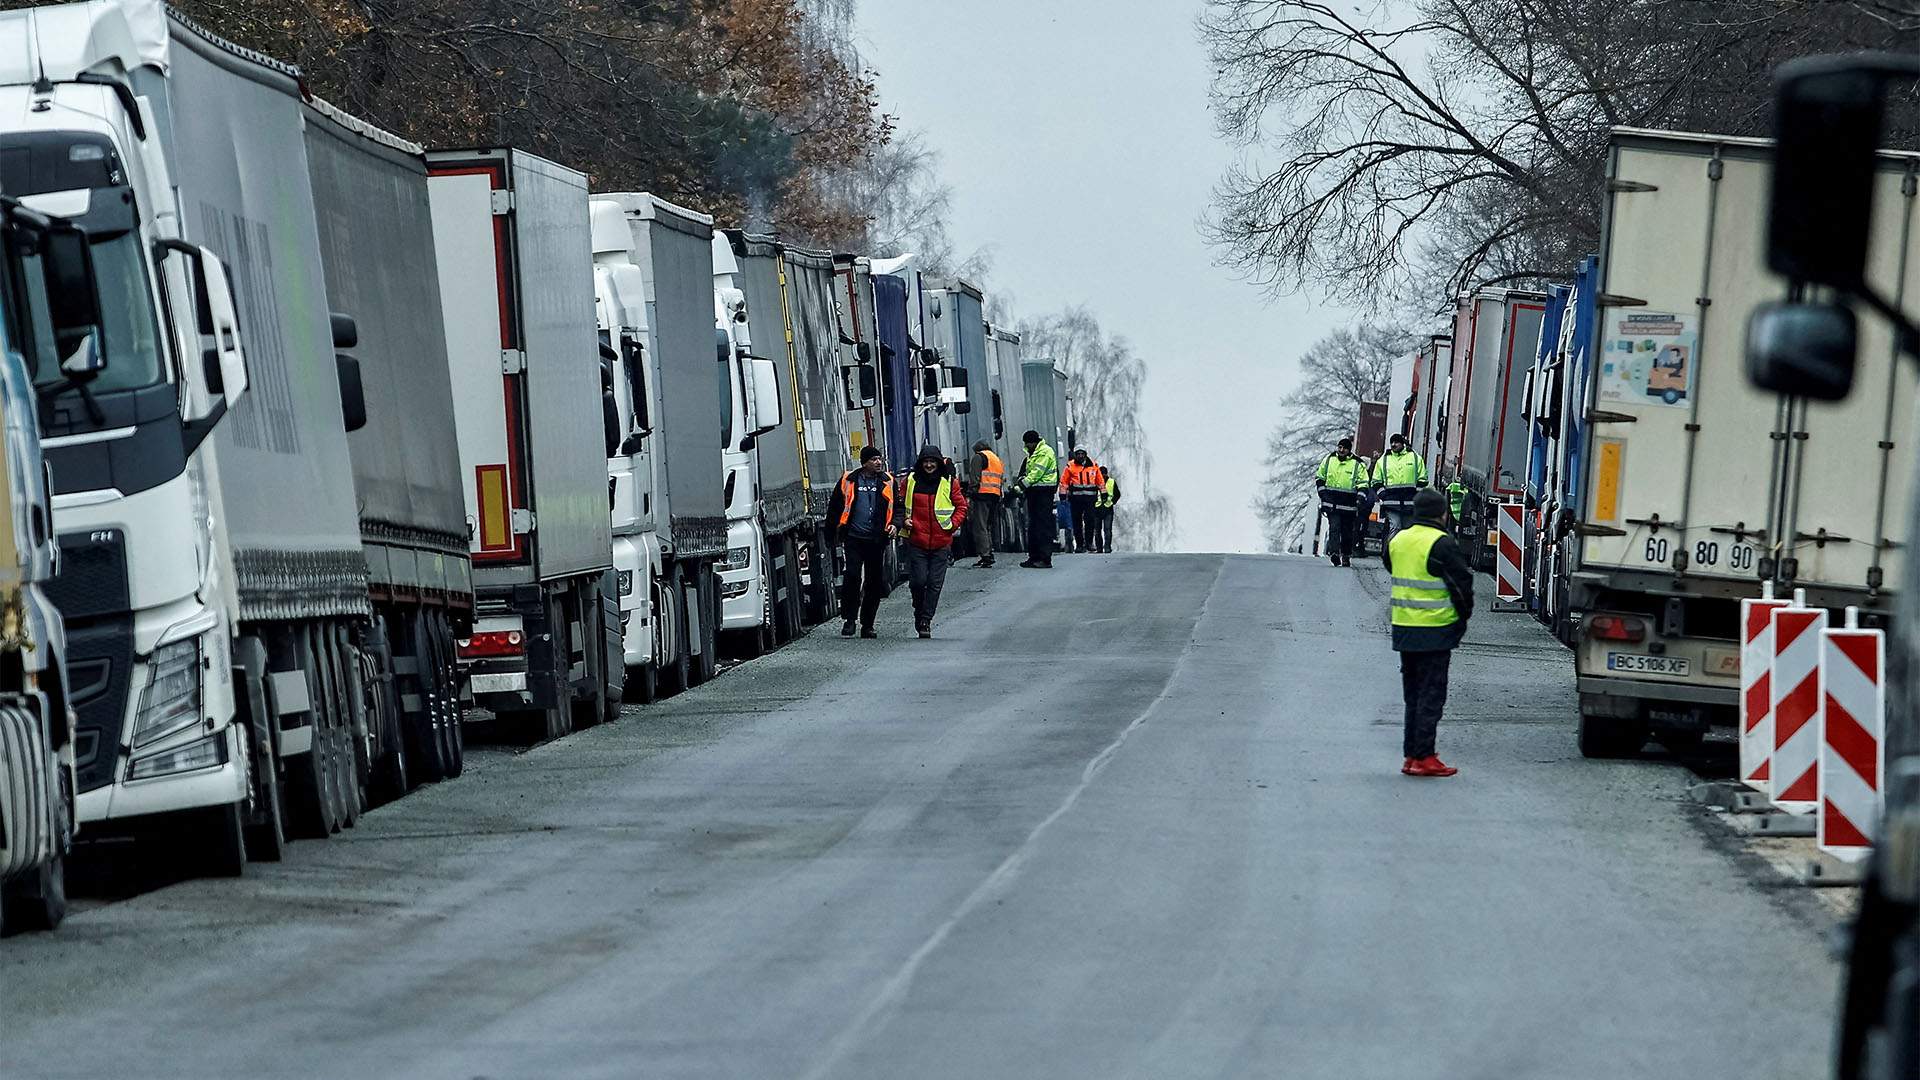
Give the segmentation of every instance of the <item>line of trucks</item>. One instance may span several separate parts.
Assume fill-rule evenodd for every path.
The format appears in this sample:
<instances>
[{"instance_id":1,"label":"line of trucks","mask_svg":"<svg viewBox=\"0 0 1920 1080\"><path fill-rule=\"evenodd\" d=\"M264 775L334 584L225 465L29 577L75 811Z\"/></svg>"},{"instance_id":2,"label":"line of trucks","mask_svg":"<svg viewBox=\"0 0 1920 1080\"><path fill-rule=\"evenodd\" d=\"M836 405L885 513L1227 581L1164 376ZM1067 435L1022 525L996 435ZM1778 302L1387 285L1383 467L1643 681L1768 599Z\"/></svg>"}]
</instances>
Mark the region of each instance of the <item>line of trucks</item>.
<instances>
[{"instance_id":1,"label":"line of trucks","mask_svg":"<svg viewBox=\"0 0 1920 1080\"><path fill-rule=\"evenodd\" d=\"M1739 676L1739 602L1770 583L1780 596L1804 588L1813 607L1860 609L1863 626L1889 626L1913 509L1913 369L1897 361L1889 332L1869 334L1861 351L1865 392L1841 403L1816 403L1755 389L1743 376L1746 319L1763 303L1786 296L1787 286L1764 262L1770 145L1764 140L1620 128L1611 135L1600 251L1543 293L1490 287L1459 298L1451 333L1432 336L1395 366L1389 404L1398 428L1431 464L1433 483L1458 495L1457 533L1486 569L1495 563L1500 505L1521 507L1523 603L1574 654L1579 698L1579 746L1588 756L1630 755L1650 737L1683 748L1735 723ZM1920 237L1912 216L1920 156L1884 154L1875 251L1889 277L1919 273Z\"/></svg>"},{"instance_id":2,"label":"line of trucks","mask_svg":"<svg viewBox=\"0 0 1920 1080\"><path fill-rule=\"evenodd\" d=\"M0 570L0 912L12 928L55 926L65 907L63 863L74 837L136 837L185 872L219 876L281 857L289 837L324 837L423 782L460 776L467 735L544 740L713 677L722 646L751 657L833 616L838 565L825 508L840 477L870 445L901 471L931 442L959 461L982 439L1015 464L1024 430L1037 429L1063 456L1073 446L1066 375L984 318L980 289L891 260L812 251L735 229L646 193L596 193L582 173L515 148L424 150L310 95L297 69L227 42L153 0L99 0L0 14L0 287L6 337L0 384L10 531ZM1021 534L1010 507L994 532L1010 543Z\"/></svg>"}]
</instances>

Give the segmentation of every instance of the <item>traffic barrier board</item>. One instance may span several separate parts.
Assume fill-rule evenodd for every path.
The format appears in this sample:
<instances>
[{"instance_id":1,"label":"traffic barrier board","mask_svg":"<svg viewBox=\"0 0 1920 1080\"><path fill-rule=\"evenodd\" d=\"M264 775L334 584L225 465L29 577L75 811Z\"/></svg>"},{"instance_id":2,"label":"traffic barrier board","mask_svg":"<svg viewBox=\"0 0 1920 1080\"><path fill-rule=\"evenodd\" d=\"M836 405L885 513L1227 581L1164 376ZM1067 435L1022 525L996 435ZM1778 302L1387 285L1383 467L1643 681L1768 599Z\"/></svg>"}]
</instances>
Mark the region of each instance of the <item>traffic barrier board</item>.
<instances>
[{"instance_id":1,"label":"traffic barrier board","mask_svg":"<svg viewBox=\"0 0 1920 1080\"><path fill-rule=\"evenodd\" d=\"M1821 631L1820 680L1822 703L1819 719L1818 808L1818 845L1821 851L1848 862L1863 860L1870 853L1882 808L1882 777L1884 769L1885 681L1885 632L1850 628L1826 628Z\"/></svg>"},{"instance_id":2,"label":"traffic barrier board","mask_svg":"<svg viewBox=\"0 0 1920 1080\"><path fill-rule=\"evenodd\" d=\"M1740 657L1739 738L1739 776L1745 785L1763 793L1770 791L1769 770L1772 754L1773 732L1771 717L1772 612L1791 606L1789 601L1769 598L1748 598L1741 601L1740 615L1742 642Z\"/></svg>"},{"instance_id":3,"label":"traffic barrier board","mask_svg":"<svg viewBox=\"0 0 1920 1080\"><path fill-rule=\"evenodd\" d=\"M1496 589L1492 610L1512 610L1524 607L1523 572L1523 505L1516 503L1499 503L1494 505L1497 528L1496 561Z\"/></svg>"},{"instance_id":4,"label":"traffic barrier board","mask_svg":"<svg viewBox=\"0 0 1920 1080\"><path fill-rule=\"evenodd\" d=\"M1772 612L1773 658L1769 675L1774 748L1769 773L1769 794L1774 804L1785 812L1811 815L1818 806L1819 689L1820 629L1826 624L1826 610L1791 607Z\"/></svg>"}]
</instances>

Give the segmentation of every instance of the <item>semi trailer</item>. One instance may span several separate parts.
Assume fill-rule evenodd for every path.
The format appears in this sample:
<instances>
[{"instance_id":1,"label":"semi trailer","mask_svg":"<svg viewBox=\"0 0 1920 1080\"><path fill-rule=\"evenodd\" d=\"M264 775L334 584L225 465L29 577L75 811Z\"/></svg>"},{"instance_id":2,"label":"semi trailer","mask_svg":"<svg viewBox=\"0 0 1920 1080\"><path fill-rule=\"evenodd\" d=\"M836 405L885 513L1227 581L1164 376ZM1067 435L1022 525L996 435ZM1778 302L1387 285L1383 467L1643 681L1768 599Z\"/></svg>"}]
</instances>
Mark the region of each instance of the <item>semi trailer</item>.
<instances>
[{"instance_id":1,"label":"semi trailer","mask_svg":"<svg viewBox=\"0 0 1920 1080\"><path fill-rule=\"evenodd\" d=\"M367 724L358 641L370 625L369 577L348 431L367 411L359 386L333 348L353 338L351 321L331 319L305 141L308 112L296 70L229 44L147 0L69 5L0 16L0 33L22 45L0 80L7 122L0 144L26 176L16 191L81 224L93 235L111 366L81 394L62 386L40 387L41 419L60 518L61 571L49 591L68 623L68 666L74 675L76 815L90 833L181 836L184 869L237 874L248 856L277 858L286 829L318 837L354 822L373 775L401 746Z\"/></svg>"},{"instance_id":2,"label":"semi trailer","mask_svg":"<svg viewBox=\"0 0 1920 1080\"><path fill-rule=\"evenodd\" d=\"M1863 333L1859 380L1875 391L1840 402L1818 402L1762 391L1740 377L1744 326L1756 308L1788 297L1788 284L1764 263L1770 145L1761 140L1621 129L1612 134L1589 375L1579 407L1586 425L1578 452L1579 500L1570 574L1583 751L1593 756L1632 752L1652 733L1670 742L1697 740L1713 726L1733 724L1739 683L1739 602L1771 581L1782 594L1804 588L1809 605L1831 609L1858 607L1867 626L1885 621L1902 586L1914 464L1904 448L1912 433L1913 371L1897 361L1884 327ZM1880 158L1871 194L1875 204L1873 279L1904 288L1900 267L1920 274L1909 156Z\"/></svg>"},{"instance_id":3,"label":"semi trailer","mask_svg":"<svg viewBox=\"0 0 1920 1080\"><path fill-rule=\"evenodd\" d=\"M800 442L802 483L814 532L799 561L806 622L811 625L826 621L835 612L835 584L839 575L838 558L824 514L842 475L856 463L848 451L851 445L845 396L845 360L835 297L834 259L829 253L781 247L782 290L785 331L791 344L791 374L796 395L795 430Z\"/></svg>"},{"instance_id":4,"label":"semi trailer","mask_svg":"<svg viewBox=\"0 0 1920 1080\"><path fill-rule=\"evenodd\" d=\"M50 481L40 442L36 386L85 385L98 380L117 342L107 340L87 232L71 223L35 213L14 200L0 196L0 487L4 487L7 522L0 530L0 738L0 933L55 929L67 913L65 860L75 834L75 764L64 623L45 590L59 563ZM0 186L12 188L20 178L0 164Z\"/></svg>"},{"instance_id":5,"label":"semi trailer","mask_svg":"<svg viewBox=\"0 0 1920 1080\"><path fill-rule=\"evenodd\" d=\"M552 738L614 716L624 685L617 580L613 570L607 465L619 434L606 420L598 338L586 176L521 150L505 148L435 151L427 155L432 229L458 450L459 482L473 566L475 609L470 634L457 645L474 703L491 712L504 738L525 742Z\"/></svg>"},{"instance_id":6,"label":"semi trailer","mask_svg":"<svg viewBox=\"0 0 1920 1080\"><path fill-rule=\"evenodd\" d=\"M1531 368L1546 300L1543 294L1502 289L1481 289L1457 301L1446 402L1447 418L1441 454L1431 468L1436 486L1453 489L1457 509L1455 530L1465 549L1482 569L1492 568L1497 541L1492 506L1523 499L1528 442L1521 414L1526 374Z\"/></svg>"},{"instance_id":7,"label":"semi trailer","mask_svg":"<svg viewBox=\"0 0 1920 1080\"><path fill-rule=\"evenodd\" d=\"M727 554L719 573L722 604L719 627L740 644L738 651L750 657L764 653L779 644L780 611L792 591L786 577L786 556L776 557L765 522L756 440L782 427L784 414L775 361L754 355L750 311L744 290L739 287L739 266L726 235L714 233L710 239L713 272L717 355L724 368L728 399L727 435L722 460L728 529Z\"/></svg>"}]
</instances>

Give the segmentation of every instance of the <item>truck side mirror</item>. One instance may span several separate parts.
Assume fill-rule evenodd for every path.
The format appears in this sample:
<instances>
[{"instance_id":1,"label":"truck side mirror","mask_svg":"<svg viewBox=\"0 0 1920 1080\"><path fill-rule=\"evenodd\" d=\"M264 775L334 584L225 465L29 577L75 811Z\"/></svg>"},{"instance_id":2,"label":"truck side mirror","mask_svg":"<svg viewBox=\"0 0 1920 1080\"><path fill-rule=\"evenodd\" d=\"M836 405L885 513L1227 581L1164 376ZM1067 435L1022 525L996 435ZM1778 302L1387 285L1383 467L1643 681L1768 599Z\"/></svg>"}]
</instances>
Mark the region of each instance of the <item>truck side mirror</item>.
<instances>
[{"instance_id":1,"label":"truck side mirror","mask_svg":"<svg viewBox=\"0 0 1920 1080\"><path fill-rule=\"evenodd\" d=\"M336 353L335 357L340 391L344 431L353 432L365 427L367 420L365 401L359 362L352 356Z\"/></svg>"},{"instance_id":2,"label":"truck side mirror","mask_svg":"<svg viewBox=\"0 0 1920 1080\"><path fill-rule=\"evenodd\" d=\"M1852 309L1835 304L1777 302L1760 305L1748 319L1746 357L1748 380L1762 389L1818 400L1833 401L1845 398L1851 390L1857 355L1857 322Z\"/></svg>"},{"instance_id":3,"label":"truck side mirror","mask_svg":"<svg viewBox=\"0 0 1920 1080\"><path fill-rule=\"evenodd\" d=\"M330 318L333 347L337 349L356 348L358 343L357 321L350 315L338 312L331 312Z\"/></svg>"},{"instance_id":4,"label":"truck side mirror","mask_svg":"<svg viewBox=\"0 0 1920 1080\"><path fill-rule=\"evenodd\" d=\"M873 350L871 345L867 342L862 341L856 344L856 354L859 361L863 364L870 363L873 358Z\"/></svg>"},{"instance_id":5,"label":"truck side mirror","mask_svg":"<svg viewBox=\"0 0 1920 1080\"><path fill-rule=\"evenodd\" d=\"M1882 72L1836 65L1823 58L1809 63L1783 65L1777 85L1774 130L1778 139L1772 171L1767 256L1769 268L1792 281L1825 285L1850 292L1863 288L1872 211L1874 177L1887 82Z\"/></svg>"},{"instance_id":6,"label":"truck side mirror","mask_svg":"<svg viewBox=\"0 0 1920 1080\"><path fill-rule=\"evenodd\" d=\"M182 418L186 433L186 448L190 454L246 391L249 381L231 282L227 268L213 250L174 239L164 239L156 243L156 258L178 255L185 259L191 303L176 307L194 312L200 364L182 363L181 376L185 384L181 389Z\"/></svg>"},{"instance_id":7,"label":"truck side mirror","mask_svg":"<svg viewBox=\"0 0 1920 1080\"><path fill-rule=\"evenodd\" d=\"M752 390L756 427L753 434L757 435L774 430L784 422L775 362L769 358L751 357Z\"/></svg>"},{"instance_id":8,"label":"truck side mirror","mask_svg":"<svg viewBox=\"0 0 1920 1080\"><path fill-rule=\"evenodd\" d=\"M83 229L57 219L44 235L40 251L49 294L54 300L54 347L59 356L59 368L71 384L89 383L105 369L107 360L101 339L101 307L89 236Z\"/></svg>"},{"instance_id":9,"label":"truck side mirror","mask_svg":"<svg viewBox=\"0 0 1920 1080\"><path fill-rule=\"evenodd\" d=\"M872 365L864 363L843 369L848 408L868 408L874 406L878 399L878 378L876 369Z\"/></svg>"},{"instance_id":10,"label":"truck side mirror","mask_svg":"<svg viewBox=\"0 0 1920 1080\"><path fill-rule=\"evenodd\" d=\"M965 415L970 413L972 408L971 403L963 400L952 404L953 412L958 415Z\"/></svg>"},{"instance_id":11,"label":"truck side mirror","mask_svg":"<svg viewBox=\"0 0 1920 1080\"><path fill-rule=\"evenodd\" d=\"M921 403L937 401L940 397L941 385L941 369L936 366L927 366L920 369L919 390L918 398Z\"/></svg>"}]
</instances>

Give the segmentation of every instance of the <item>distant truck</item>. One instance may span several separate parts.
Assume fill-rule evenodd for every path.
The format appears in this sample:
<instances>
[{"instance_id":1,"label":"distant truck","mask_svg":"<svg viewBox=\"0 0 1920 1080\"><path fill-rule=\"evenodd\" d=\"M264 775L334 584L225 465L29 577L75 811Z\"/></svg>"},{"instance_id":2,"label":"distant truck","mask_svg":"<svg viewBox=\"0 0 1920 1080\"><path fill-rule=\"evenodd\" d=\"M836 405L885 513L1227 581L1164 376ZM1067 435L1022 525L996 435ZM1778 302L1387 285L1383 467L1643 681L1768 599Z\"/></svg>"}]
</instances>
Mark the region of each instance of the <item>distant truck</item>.
<instances>
[{"instance_id":1,"label":"distant truck","mask_svg":"<svg viewBox=\"0 0 1920 1080\"><path fill-rule=\"evenodd\" d=\"M721 360L729 401L722 461L728 533L727 552L719 573L722 603L719 627L739 645L738 652L751 658L774 648L781 640L781 610L793 590L784 552L777 556L766 522L757 440L782 429L786 407L775 360L754 354L749 303L740 285L738 261L725 234L710 237L715 304L716 356Z\"/></svg>"},{"instance_id":2,"label":"distant truck","mask_svg":"<svg viewBox=\"0 0 1920 1080\"><path fill-rule=\"evenodd\" d=\"M1492 569L1497 539L1493 505L1520 502L1523 496L1528 444L1522 413L1526 373L1531 369L1546 299L1543 294L1502 289L1482 289L1458 300L1452 338L1445 436L1439 460L1430 467L1437 487L1462 489L1455 531L1481 569Z\"/></svg>"},{"instance_id":3,"label":"distant truck","mask_svg":"<svg viewBox=\"0 0 1920 1080\"><path fill-rule=\"evenodd\" d=\"M1739 602L1772 581L1781 595L1803 588L1814 607L1860 607L1866 625L1884 623L1903 585L1912 493L1911 437L1913 377L1881 334L1861 351L1859 379L1875 391L1840 403L1809 402L1756 389L1738 376L1748 315L1788 295L1786 283L1769 271L1753 238L1766 235L1770 144L1760 140L1622 129L1612 134L1590 367L1579 404L1578 499L1570 573L1583 752L1596 757L1632 752L1651 734L1682 745L1734 720L1739 681ZM1898 190L1910 162L1890 157L1880 161L1876 251L1920 254Z\"/></svg>"},{"instance_id":4,"label":"distant truck","mask_svg":"<svg viewBox=\"0 0 1920 1080\"><path fill-rule=\"evenodd\" d=\"M484 148L433 152L427 156L432 223L466 519L470 525L476 609L470 634L457 645L475 703L492 712L505 737L524 742L553 738L609 717L616 712L624 681L617 586L612 559L607 462L620 436L606 421L599 358L586 176L518 149ZM711 298L702 310L711 342Z\"/></svg>"},{"instance_id":5,"label":"distant truck","mask_svg":"<svg viewBox=\"0 0 1920 1080\"><path fill-rule=\"evenodd\" d=\"M1415 352L1409 379L1410 399L1407 404L1406 432L1410 441L1410 448L1427 463L1431 476L1440 459L1445 427L1449 375L1452 362L1453 341L1450 335L1435 335L1426 339Z\"/></svg>"},{"instance_id":6,"label":"distant truck","mask_svg":"<svg viewBox=\"0 0 1920 1080\"><path fill-rule=\"evenodd\" d=\"M49 482L40 444L35 384L88 383L102 375L108 346L86 233L70 223L31 212L12 199L0 197L0 486L5 490L6 526L0 529L0 933L55 929L66 914L65 859L76 831L74 746L63 620L43 590L58 565ZM0 165L0 181L11 187L12 179Z\"/></svg>"},{"instance_id":7,"label":"distant truck","mask_svg":"<svg viewBox=\"0 0 1920 1080\"><path fill-rule=\"evenodd\" d=\"M1581 504L1582 458L1587 420L1584 403L1585 387L1590 376L1597 302L1598 259L1583 259L1571 284L1553 286L1533 369L1528 378L1526 418L1531 436L1526 497L1526 598L1530 611L1564 644L1573 645L1573 628L1569 576L1574 538L1572 528Z\"/></svg>"}]
</instances>

